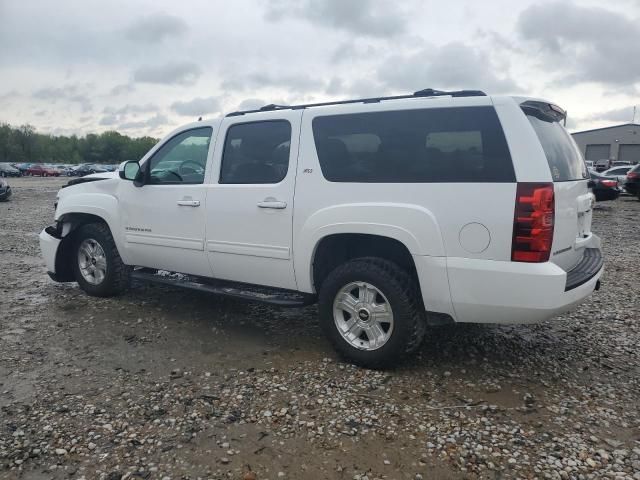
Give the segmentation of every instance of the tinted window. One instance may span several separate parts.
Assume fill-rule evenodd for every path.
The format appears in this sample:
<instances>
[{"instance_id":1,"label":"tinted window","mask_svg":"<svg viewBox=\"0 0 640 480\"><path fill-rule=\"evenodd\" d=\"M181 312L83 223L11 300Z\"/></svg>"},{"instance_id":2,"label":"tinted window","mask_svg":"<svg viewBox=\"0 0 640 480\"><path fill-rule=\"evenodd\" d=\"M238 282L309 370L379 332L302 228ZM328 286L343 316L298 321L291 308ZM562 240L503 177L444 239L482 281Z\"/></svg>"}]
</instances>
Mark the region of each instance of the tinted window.
<instances>
[{"instance_id":1,"label":"tinted window","mask_svg":"<svg viewBox=\"0 0 640 480\"><path fill-rule=\"evenodd\" d=\"M546 156L548 162L552 177L554 181L562 181L579 180L587 178L587 169L583 159L574 141L566 131L559 123L542 119L532 115L526 115L532 125L539 139Z\"/></svg>"},{"instance_id":2,"label":"tinted window","mask_svg":"<svg viewBox=\"0 0 640 480\"><path fill-rule=\"evenodd\" d=\"M203 183L209 145L213 129L209 127L204 127L183 132L175 136L165 143L153 156L149 162L149 184L198 184Z\"/></svg>"},{"instance_id":3,"label":"tinted window","mask_svg":"<svg viewBox=\"0 0 640 480\"><path fill-rule=\"evenodd\" d=\"M262 184L277 183L284 179L288 170L291 135L291 126L288 121L278 120L238 124L231 126L228 130L225 142L219 183L230 184Z\"/></svg>"},{"instance_id":4,"label":"tinted window","mask_svg":"<svg viewBox=\"0 0 640 480\"><path fill-rule=\"evenodd\" d=\"M316 117L313 121L313 133L322 171L326 179L335 182L391 182L406 183L435 182L514 182L515 176L507 144L495 110L491 107L464 107L462 108L428 109L364 113Z\"/></svg>"}]
</instances>

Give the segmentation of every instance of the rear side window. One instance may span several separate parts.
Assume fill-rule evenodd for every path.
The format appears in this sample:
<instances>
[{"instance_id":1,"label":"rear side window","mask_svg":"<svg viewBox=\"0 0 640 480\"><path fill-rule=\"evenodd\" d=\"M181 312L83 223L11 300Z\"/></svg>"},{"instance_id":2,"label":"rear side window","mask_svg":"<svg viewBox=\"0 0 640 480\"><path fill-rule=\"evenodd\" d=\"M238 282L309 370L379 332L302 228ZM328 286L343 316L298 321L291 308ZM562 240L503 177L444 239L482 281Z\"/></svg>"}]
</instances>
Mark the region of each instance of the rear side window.
<instances>
[{"instance_id":1,"label":"rear side window","mask_svg":"<svg viewBox=\"0 0 640 480\"><path fill-rule=\"evenodd\" d=\"M559 182L565 181L580 180L588 178L586 165L578 149L573 140L563 127L558 122L540 118L530 114L526 114L536 133L544 151L547 159L553 180Z\"/></svg>"},{"instance_id":2,"label":"rear side window","mask_svg":"<svg viewBox=\"0 0 640 480\"><path fill-rule=\"evenodd\" d=\"M232 125L228 130L224 146L219 184L271 184L280 182L284 179L288 171L291 135L291 124L285 120L273 120Z\"/></svg>"},{"instance_id":3,"label":"rear side window","mask_svg":"<svg viewBox=\"0 0 640 480\"><path fill-rule=\"evenodd\" d=\"M316 148L324 177L331 182L387 183L478 182L515 182L515 176L507 144L500 124L493 107L459 107L363 113L315 117L312 124Z\"/></svg>"}]
</instances>

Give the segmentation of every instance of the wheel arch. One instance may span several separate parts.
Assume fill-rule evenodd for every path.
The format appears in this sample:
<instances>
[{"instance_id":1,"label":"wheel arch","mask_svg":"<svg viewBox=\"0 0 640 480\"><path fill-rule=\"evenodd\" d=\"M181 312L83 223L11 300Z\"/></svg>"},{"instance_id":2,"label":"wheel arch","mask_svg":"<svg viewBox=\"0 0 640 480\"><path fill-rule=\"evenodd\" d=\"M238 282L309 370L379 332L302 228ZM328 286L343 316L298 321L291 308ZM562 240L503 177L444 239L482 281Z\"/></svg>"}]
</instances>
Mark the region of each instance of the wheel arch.
<instances>
[{"instance_id":1,"label":"wheel arch","mask_svg":"<svg viewBox=\"0 0 640 480\"><path fill-rule=\"evenodd\" d=\"M105 225L110 231L116 242L113 228L105 218L94 213L88 213L84 211L70 211L57 216L58 227L61 234L61 241L56 253L55 266L56 274L60 281L75 281L72 265L72 259L75 236L75 232L83 225L94 223L100 223ZM121 251L119 246L117 250Z\"/></svg>"},{"instance_id":2,"label":"wheel arch","mask_svg":"<svg viewBox=\"0 0 640 480\"><path fill-rule=\"evenodd\" d=\"M310 269L313 289L317 292L327 275L338 266L350 260L358 258L375 257L391 261L406 270L419 283L416 267L409 248L400 239L389 236L358 232L360 233L335 233L329 234L319 239L315 247Z\"/></svg>"},{"instance_id":3,"label":"wheel arch","mask_svg":"<svg viewBox=\"0 0 640 480\"><path fill-rule=\"evenodd\" d=\"M307 219L295 235L294 242L294 261L298 290L315 294L314 269L318 248L326 238L336 235L357 235L380 238L394 241L402 245L410 257L414 255L440 257L445 255L441 231L433 213L424 207L411 204L383 202L341 204L318 210ZM388 222L393 219L393 224Z\"/></svg>"}]
</instances>

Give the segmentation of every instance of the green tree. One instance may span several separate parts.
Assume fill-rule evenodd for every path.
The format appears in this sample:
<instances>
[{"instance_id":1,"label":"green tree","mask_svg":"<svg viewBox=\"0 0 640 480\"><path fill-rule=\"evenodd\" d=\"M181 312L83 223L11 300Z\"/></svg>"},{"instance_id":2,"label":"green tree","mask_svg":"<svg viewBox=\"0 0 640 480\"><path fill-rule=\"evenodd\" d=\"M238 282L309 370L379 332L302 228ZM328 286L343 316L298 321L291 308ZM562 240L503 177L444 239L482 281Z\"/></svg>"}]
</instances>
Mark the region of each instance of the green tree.
<instances>
[{"instance_id":1,"label":"green tree","mask_svg":"<svg viewBox=\"0 0 640 480\"><path fill-rule=\"evenodd\" d=\"M73 136L56 136L39 133L30 125L23 125L17 128L3 122L0 126L0 161L19 163L19 162L72 163L107 163L112 164L119 163L125 160L139 160L151 148L157 143L157 139L149 137L132 138L115 131L110 131L99 134L88 134L83 137Z\"/></svg>"}]
</instances>

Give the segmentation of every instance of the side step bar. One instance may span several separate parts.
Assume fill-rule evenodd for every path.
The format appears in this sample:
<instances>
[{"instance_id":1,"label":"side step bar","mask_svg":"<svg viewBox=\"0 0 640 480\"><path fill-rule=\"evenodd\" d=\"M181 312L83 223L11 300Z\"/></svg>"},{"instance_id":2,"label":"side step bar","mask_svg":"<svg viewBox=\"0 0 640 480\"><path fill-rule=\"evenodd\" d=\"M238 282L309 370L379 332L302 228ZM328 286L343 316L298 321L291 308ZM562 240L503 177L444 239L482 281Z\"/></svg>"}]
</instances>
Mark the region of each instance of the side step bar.
<instances>
[{"instance_id":1,"label":"side step bar","mask_svg":"<svg viewBox=\"0 0 640 480\"><path fill-rule=\"evenodd\" d=\"M185 275L178 278L167 275L161 275L149 269L136 269L131 274L131 279L190 289L234 298L243 300L269 304L284 307L302 307L316 303L317 299L315 295L287 290L216 280L203 279Z\"/></svg>"}]
</instances>

